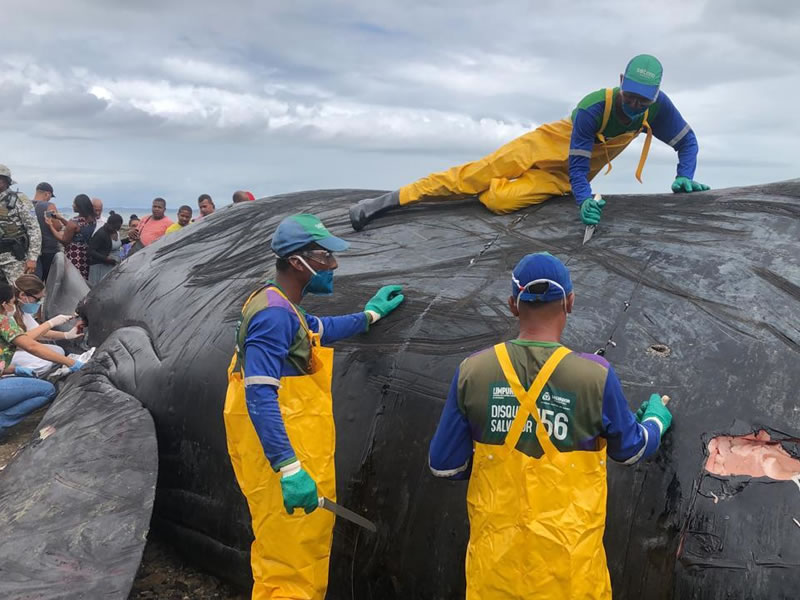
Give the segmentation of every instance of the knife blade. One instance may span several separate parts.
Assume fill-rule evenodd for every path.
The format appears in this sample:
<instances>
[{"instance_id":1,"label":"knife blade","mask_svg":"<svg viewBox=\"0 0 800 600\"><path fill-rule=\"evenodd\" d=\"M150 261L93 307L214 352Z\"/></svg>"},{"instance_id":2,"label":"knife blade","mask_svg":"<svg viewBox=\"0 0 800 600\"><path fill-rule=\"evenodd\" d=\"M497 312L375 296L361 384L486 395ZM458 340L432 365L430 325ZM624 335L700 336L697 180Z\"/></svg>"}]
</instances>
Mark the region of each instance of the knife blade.
<instances>
[{"instance_id":1,"label":"knife blade","mask_svg":"<svg viewBox=\"0 0 800 600\"><path fill-rule=\"evenodd\" d=\"M377 528L374 523L362 516L336 503L325 497L319 497L318 502L318 506L333 513L339 517L341 517L374 533L377 532Z\"/></svg>"},{"instance_id":2,"label":"knife blade","mask_svg":"<svg viewBox=\"0 0 800 600\"><path fill-rule=\"evenodd\" d=\"M592 237L596 226L592 225L588 225L585 229L585 232L583 240L583 244L585 245Z\"/></svg>"}]
</instances>

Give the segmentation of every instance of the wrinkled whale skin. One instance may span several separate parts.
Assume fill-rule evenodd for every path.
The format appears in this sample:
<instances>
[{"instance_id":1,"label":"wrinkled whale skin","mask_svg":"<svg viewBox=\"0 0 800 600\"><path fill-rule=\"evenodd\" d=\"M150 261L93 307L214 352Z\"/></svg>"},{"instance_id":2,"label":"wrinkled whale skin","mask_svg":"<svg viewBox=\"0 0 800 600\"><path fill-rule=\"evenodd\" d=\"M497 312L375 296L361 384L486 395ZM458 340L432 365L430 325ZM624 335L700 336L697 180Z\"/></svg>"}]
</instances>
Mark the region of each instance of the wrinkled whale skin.
<instances>
[{"instance_id":1,"label":"wrinkled whale skin","mask_svg":"<svg viewBox=\"0 0 800 600\"><path fill-rule=\"evenodd\" d=\"M753 598L791 598L800 583L800 546L792 519L799 492L795 483L740 477L720 478L703 472L707 443L715 435L742 435L763 429L775 439L800 438L800 412L793 409L800 378L798 239L800 235L800 180L701 193L609 197L600 226L586 246L573 198L561 198L505 216L492 215L474 200L426 204L390 213L359 234L349 231L348 206L376 191L326 190L283 195L225 208L131 256L92 291L82 309L89 323L89 341L113 360L148 361L149 367L126 390L151 413L158 441L158 481L153 520L187 556L211 572L248 585L249 514L230 467L221 417L238 313L247 296L275 274L269 239L282 217L301 212L316 213L331 230L351 243L351 250L340 254L333 297L307 299L303 306L316 315L359 311L381 284L402 283L406 302L365 334L337 343L333 383L338 501L378 523L378 534L369 534L340 519L334 532L329 598L461 598L464 593L464 558L468 534L465 501L467 483L436 480L427 469L427 452L455 367L469 354L516 335L516 322L507 309L512 266L527 252L548 251L568 263L577 297L563 340L575 351L605 350L634 409L653 392L670 394L675 421L657 456L632 468L611 463L605 545L616 598L730 598L747 589ZM106 377L97 368L74 376L79 381ZM668 356L651 350L656 343L670 347ZM796 457L796 443L783 444Z\"/></svg>"}]
</instances>

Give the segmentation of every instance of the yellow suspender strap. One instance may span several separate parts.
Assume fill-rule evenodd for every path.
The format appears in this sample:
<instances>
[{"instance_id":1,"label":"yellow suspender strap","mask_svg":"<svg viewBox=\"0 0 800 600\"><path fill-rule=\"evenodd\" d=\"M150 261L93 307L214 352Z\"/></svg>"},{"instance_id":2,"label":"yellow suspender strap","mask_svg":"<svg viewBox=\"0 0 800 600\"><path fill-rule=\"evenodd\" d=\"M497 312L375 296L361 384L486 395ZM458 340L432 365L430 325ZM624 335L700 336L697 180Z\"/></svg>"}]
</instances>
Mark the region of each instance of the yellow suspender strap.
<instances>
[{"instance_id":1,"label":"yellow suspender strap","mask_svg":"<svg viewBox=\"0 0 800 600\"><path fill-rule=\"evenodd\" d=\"M605 94L605 102L603 118L599 132L597 133L597 137L602 144L605 152L608 167L605 174L607 174L611 171L612 167L604 133L606 127L610 118L612 107L613 109L613 89L607 87Z\"/></svg>"},{"instance_id":2,"label":"yellow suspender strap","mask_svg":"<svg viewBox=\"0 0 800 600\"><path fill-rule=\"evenodd\" d=\"M643 148L635 175L637 180L642 183L641 175L648 155L652 139L652 129L647 120L649 109L645 113L643 120L643 128L647 128L647 133Z\"/></svg>"},{"instance_id":3,"label":"yellow suspender strap","mask_svg":"<svg viewBox=\"0 0 800 600\"><path fill-rule=\"evenodd\" d=\"M536 423L536 432L537 438L546 456L553 457L558 451L553 444L541 421L536 404L538 397L557 366L565 356L571 352L567 347L558 347L544 364L534 380L530 388L526 391L515 372L506 347L503 342L493 347L505 378L512 390L520 405L519 409L510 427L503 446L496 453L503 457L508 456L514 448L519 440L529 415L533 416Z\"/></svg>"}]
</instances>

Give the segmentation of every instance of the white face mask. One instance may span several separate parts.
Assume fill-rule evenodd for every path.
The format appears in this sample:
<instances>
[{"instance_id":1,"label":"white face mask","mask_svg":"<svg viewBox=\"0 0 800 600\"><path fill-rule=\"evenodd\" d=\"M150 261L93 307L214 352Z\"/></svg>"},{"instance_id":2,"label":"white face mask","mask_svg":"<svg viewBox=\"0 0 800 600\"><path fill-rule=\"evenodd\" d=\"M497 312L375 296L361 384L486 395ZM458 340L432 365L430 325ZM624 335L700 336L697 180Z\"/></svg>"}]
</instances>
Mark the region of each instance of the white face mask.
<instances>
[{"instance_id":1,"label":"white face mask","mask_svg":"<svg viewBox=\"0 0 800 600\"><path fill-rule=\"evenodd\" d=\"M10 309L8 304L4 303L2 306L3 312L3 314L10 316L14 315L16 310L16 306L13 302L11 303L10 304Z\"/></svg>"},{"instance_id":2,"label":"white face mask","mask_svg":"<svg viewBox=\"0 0 800 600\"><path fill-rule=\"evenodd\" d=\"M519 307L519 299L522 293L532 286L541 283L548 283L549 285L553 285L561 291L564 312L567 313L566 295L565 289L558 282L548 279L537 279L529 282L522 286L519 281L512 272L512 281L517 287L519 291L516 296L515 301L517 308Z\"/></svg>"}]
</instances>

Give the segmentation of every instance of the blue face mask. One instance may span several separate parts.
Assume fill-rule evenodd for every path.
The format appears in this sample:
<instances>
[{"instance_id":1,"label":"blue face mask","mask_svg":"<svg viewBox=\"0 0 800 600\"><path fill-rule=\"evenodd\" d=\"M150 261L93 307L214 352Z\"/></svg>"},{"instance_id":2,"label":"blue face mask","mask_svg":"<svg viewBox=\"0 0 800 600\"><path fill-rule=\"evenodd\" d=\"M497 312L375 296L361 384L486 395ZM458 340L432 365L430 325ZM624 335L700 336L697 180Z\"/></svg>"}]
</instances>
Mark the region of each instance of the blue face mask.
<instances>
[{"instance_id":1,"label":"blue face mask","mask_svg":"<svg viewBox=\"0 0 800 600\"><path fill-rule=\"evenodd\" d=\"M640 110L642 111L637 112L632 108L628 106L624 101L621 104L624 114L631 119L636 119L642 116L646 112L647 108Z\"/></svg>"},{"instance_id":2,"label":"blue face mask","mask_svg":"<svg viewBox=\"0 0 800 600\"><path fill-rule=\"evenodd\" d=\"M22 303L21 308L22 312L29 314L35 314L40 309L41 305L41 301L33 303Z\"/></svg>"},{"instance_id":3,"label":"blue face mask","mask_svg":"<svg viewBox=\"0 0 800 600\"><path fill-rule=\"evenodd\" d=\"M333 292L333 282L334 274L333 270L314 271L301 256L297 256L306 267L312 274L312 277L303 289L302 294L310 293L316 295L331 295Z\"/></svg>"}]
</instances>

